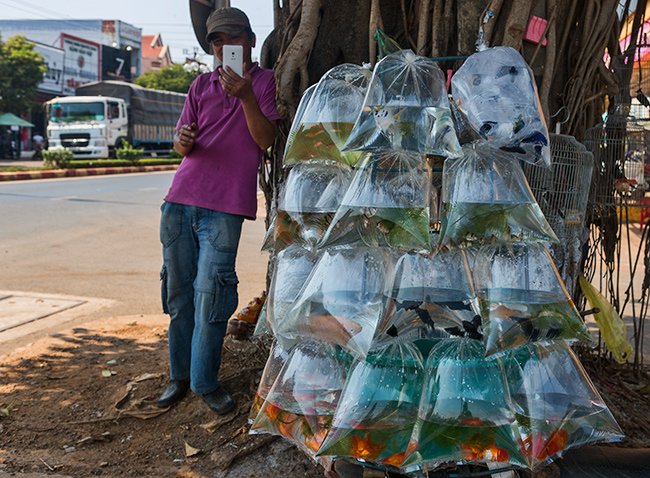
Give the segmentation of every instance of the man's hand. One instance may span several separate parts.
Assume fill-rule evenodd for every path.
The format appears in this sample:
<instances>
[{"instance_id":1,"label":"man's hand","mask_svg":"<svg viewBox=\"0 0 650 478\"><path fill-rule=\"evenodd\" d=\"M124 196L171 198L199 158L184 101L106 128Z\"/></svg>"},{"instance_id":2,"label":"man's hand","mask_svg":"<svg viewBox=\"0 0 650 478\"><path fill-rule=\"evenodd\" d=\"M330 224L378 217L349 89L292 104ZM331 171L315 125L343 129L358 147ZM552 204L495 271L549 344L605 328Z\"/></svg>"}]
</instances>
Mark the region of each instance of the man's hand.
<instances>
[{"instance_id":1,"label":"man's hand","mask_svg":"<svg viewBox=\"0 0 650 478\"><path fill-rule=\"evenodd\" d=\"M175 133L174 142L174 147L179 154L186 156L193 149L198 132L198 128L197 124L193 122L191 125L185 124Z\"/></svg>"},{"instance_id":2,"label":"man's hand","mask_svg":"<svg viewBox=\"0 0 650 478\"><path fill-rule=\"evenodd\" d=\"M220 69L220 82L224 90L228 95L239 98L241 100L250 99L253 95L252 84L250 74L248 73L249 65L245 63L243 66L244 75L241 77L227 66Z\"/></svg>"},{"instance_id":3,"label":"man's hand","mask_svg":"<svg viewBox=\"0 0 650 478\"><path fill-rule=\"evenodd\" d=\"M177 132L177 140L180 145L184 147L193 148L198 128L194 122L190 125L184 124Z\"/></svg>"}]
</instances>

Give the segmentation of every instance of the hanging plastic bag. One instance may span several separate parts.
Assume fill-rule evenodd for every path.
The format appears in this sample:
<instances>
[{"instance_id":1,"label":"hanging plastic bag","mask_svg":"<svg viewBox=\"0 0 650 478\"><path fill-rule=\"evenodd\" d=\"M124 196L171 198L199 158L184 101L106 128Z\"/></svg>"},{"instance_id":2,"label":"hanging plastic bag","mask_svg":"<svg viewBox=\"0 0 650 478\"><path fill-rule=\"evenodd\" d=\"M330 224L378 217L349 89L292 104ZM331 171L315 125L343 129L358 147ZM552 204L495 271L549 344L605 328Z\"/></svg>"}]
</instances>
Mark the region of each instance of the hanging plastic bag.
<instances>
[{"instance_id":1,"label":"hanging plastic bag","mask_svg":"<svg viewBox=\"0 0 650 478\"><path fill-rule=\"evenodd\" d=\"M286 350L275 340L272 345L263 371L257 391L252 403L249 415L248 423L251 425L259 413L266 399L282 368L286 362L289 356L289 351Z\"/></svg>"},{"instance_id":2,"label":"hanging plastic bag","mask_svg":"<svg viewBox=\"0 0 650 478\"><path fill-rule=\"evenodd\" d=\"M314 248L322 238L331 222L343 196L348 189L352 178L352 172L349 166L331 161L315 161L311 160L294 165L282 187L274 227L274 242L277 250L289 244L299 244L305 247Z\"/></svg>"},{"instance_id":3,"label":"hanging plastic bag","mask_svg":"<svg viewBox=\"0 0 650 478\"><path fill-rule=\"evenodd\" d=\"M433 338L470 335L479 333L480 319L472 309L471 302L474 297L465 251L439 251L435 253L418 253L412 252L402 255L397 261L393 283L389 290L389 296L385 318L379 330L392 330L400 337L407 336L411 328L419 332L417 338Z\"/></svg>"},{"instance_id":4,"label":"hanging plastic bag","mask_svg":"<svg viewBox=\"0 0 650 478\"><path fill-rule=\"evenodd\" d=\"M519 447L524 454L529 468L534 469L553 460L569 449L589 444L620 441L624 435L608 408L586 374L572 350L563 341L547 345L532 344L512 351L501 359L506 373L508 389L513 404L519 432Z\"/></svg>"},{"instance_id":5,"label":"hanging plastic bag","mask_svg":"<svg viewBox=\"0 0 650 478\"><path fill-rule=\"evenodd\" d=\"M453 101L453 97L450 96L450 109L457 137L461 146L463 145L470 144L476 141L480 141L481 137L473 128L466 116L458 107L455 101Z\"/></svg>"},{"instance_id":6,"label":"hanging plastic bag","mask_svg":"<svg viewBox=\"0 0 650 478\"><path fill-rule=\"evenodd\" d=\"M440 240L443 245L473 245L497 242L507 243L514 242L558 242L557 237L546 220L530 189L520 165L509 154L481 143L474 143L463 147L463 156L459 159L447 159L444 166L442 199L443 207L440 236Z\"/></svg>"},{"instance_id":7,"label":"hanging plastic bag","mask_svg":"<svg viewBox=\"0 0 650 478\"><path fill-rule=\"evenodd\" d=\"M284 158L285 165L311 159L320 160L333 160L353 166L358 162L360 152L342 152L341 150L348 137L362 105L370 74L368 68L351 64L342 64L331 69L320 79L299 121L294 121L287 142Z\"/></svg>"},{"instance_id":8,"label":"hanging plastic bag","mask_svg":"<svg viewBox=\"0 0 650 478\"><path fill-rule=\"evenodd\" d=\"M406 343L396 343L383 348L354 363L343 391L328 435L319 451L318 456L329 455L351 457L385 466L400 467L407 452L407 448L415 421L422 387L423 372L421 355L414 345Z\"/></svg>"},{"instance_id":9,"label":"hanging plastic bag","mask_svg":"<svg viewBox=\"0 0 650 478\"><path fill-rule=\"evenodd\" d=\"M287 156L288 147L292 144L292 140L302 125L302 119L309 103L316 89L317 83L307 88L303 93L292 121L284 151L283 158Z\"/></svg>"},{"instance_id":10,"label":"hanging plastic bag","mask_svg":"<svg viewBox=\"0 0 650 478\"><path fill-rule=\"evenodd\" d=\"M356 355L365 356L371 348L377 328L383 314L383 306L385 302L387 281L392 279L395 258L388 249L379 248L358 247L353 249L343 248L331 248L326 250L314 268L297 298L293 307L278 327L277 334L287 341L311 338L338 345Z\"/></svg>"},{"instance_id":11,"label":"hanging plastic bag","mask_svg":"<svg viewBox=\"0 0 650 478\"><path fill-rule=\"evenodd\" d=\"M451 118L444 75L436 63L431 59L415 55L411 50L403 50L390 54L377 63L360 113L344 147L344 151L373 150L403 150L426 154L436 154L446 156L456 156L459 152L459 145Z\"/></svg>"},{"instance_id":12,"label":"hanging plastic bag","mask_svg":"<svg viewBox=\"0 0 650 478\"><path fill-rule=\"evenodd\" d=\"M515 152L520 159L534 163L541 163L550 168L550 158L549 135L541 107L533 74L521 55L514 48L501 46L486 49L472 54L452 77L452 94L459 108L464 114L475 131L496 147Z\"/></svg>"},{"instance_id":13,"label":"hanging plastic bag","mask_svg":"<svg viewBox=\"0 0 650 478\"><path fill-rule=\"evenodd\" d=\"M351 363L351 357L335 347L318 342L308 341L295 346L274 383L250 429L250 434L267 433L279 435L295 444L313 459L329 430Z\"/></svg>"},{"instance_id":14,"label":"hanging plastic bag","mask_svg":"<svg viewBox=\"0 0 650 478\"><path fill-rule=\"evenodd\" d=\"M289 348L294 343L276 332L282 328L282 323L287 320L288 314L294 304L296 298L319 258L319 254L315 252L293 244L280 252L276 257L269 288L269 294L267 299L266 320L269 329L282 343L285 348Z\"/></svg>"},{"instance_id":15,"label":"hanging plastic bag","mask_svg":"<svg viewBox=\"0 0 650 478\"><path fill-rule=\"evenodd\" d=\"M377 43L378 49L378 60L382 59L388 55L402 50L401 46L394 40L390 37L381 29L377 28L373 38Z\"/></svg>"},{"instance_id":16,"label":"hanging plastic bag","mask_svg":"<svg viewBox=\"0 0 650 478\"><path fill-rule=\"evenodd\" d=\"M274 250L276 246L275 241L275 233L277 213L277 207L272 207L270 211L271 218L269 222L269 225L266 231L262 242L261 251L269 252ZM283 245L280 245L280 249L281 249Z\"/></svg>"},{"instance_id":17,"label":"hanging plastic bag","mask_svg":"<svg viewBox=\"0 0 650 478\"><path fill-rule=\"evenodd\" d=\"M428 470L447 462L476 463L495 462L525 466L526 460L518 445L518 435L515 418L505 384L502 368L497 360L484 357L485 352L479 340L464 339L442 339L431 351L425 365L426 372L418 416L409 446L409 454L403 466L408 470L416 466Z\"/></svg>"},{"instance_id":18,"label":"hanging plastic bag","mask_svg":"<svg viewBox=\"0 0 650 478\"><path fill-rule=\"evenodd\" d=\"M431 176L430 167L421 155L405 152L377 152L369 155L359 167L329 227L319 245L320 248L336 245L354 244L362 242L369 246L387 246L403 249L429 249L429 215Z\"/></svg>"},{"instance_id":19,"label":"hanging plastic bag","mask_svg":"<svg viewBox=\"0 0 650 478\"><path fill-rule=\"evenodd\" d=\"M593 285L589 283L585 277L581 275L579 278L579 283L582 291L589 303L590 307L599 310L594 315L595 320L607 349L611 352L613 357L618 363L625 364L632 353L632 347L627 339L626 326L622 319L611 304Z\"/></svg>"},{"instance_id":20,"label":"hanging plastic bag","mask_svg":"<svg viewBox=\"0 0 650 478\"><path fill-rule=\"evenodd\" d=\"M261 250L264 251L271 251L276 249L281 249L288 244L276 244L276 232L277 206L276 198L274 197L271 209L271 219L269 222L269 226L265 234ZM312 85L305 90L302 95L289 132L288 138L292 138L301 123L301 119L315 89L317 85ZM285 146L285 155L286 153L286 144Z\"/></svg>"},{"instance_id":21,"label":"hanging plastic bag","mask_svg":"<svg viewBox=\"0 0 650 478\"><path fill-rule=\"evenodd\" d=\"M482 316L485 347L488 355L533 342L560 340L591 342L591 338L582 319L566 289L547 249L542 244L528 244L530 245L485 246L477 252L473 270L478 300L477 308Z\"/></svg>"}]
</instances>

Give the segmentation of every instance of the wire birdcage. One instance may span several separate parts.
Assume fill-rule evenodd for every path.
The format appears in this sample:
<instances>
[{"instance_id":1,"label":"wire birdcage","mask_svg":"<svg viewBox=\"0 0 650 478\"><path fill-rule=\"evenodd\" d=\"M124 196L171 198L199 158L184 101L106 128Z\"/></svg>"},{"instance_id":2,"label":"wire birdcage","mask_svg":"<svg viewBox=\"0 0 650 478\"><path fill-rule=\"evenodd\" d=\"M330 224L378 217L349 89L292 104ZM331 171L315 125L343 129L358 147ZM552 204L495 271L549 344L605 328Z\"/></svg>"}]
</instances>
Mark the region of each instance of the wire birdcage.
<instances>
[{"instance_id":1,"label":"wire birdcage","mask_svg":"<svg viewBox=\"0 0 650 478\"><path fill-rule=\"evenodd\" d=\"M650 127L648 122L629 117L625 108L619 108L615 114L609 115L607 121L585 132L585 145L594 155L594 176L589 198L586 222L591 227L583 269L584 274L612 304L618 313L633 331L634 347L633 365L635 369L643 367L644 355L644 325L648 310L650 279L647 257L650 235L640 232L640 224L650 204L647 195L650 166Z\"/></svg>"},{"instance_id":2,"label":"wire birdcage","mask_svg":"<svg viewBox=\"0 0 650 478\"><path fill-rule=\"evenodd\" d=\"M647 176L650 172L650 129L646 129L643 123L650 125L646 122L632 120L620 115L613 115L604 123L588 130L585 135L585 144L588 150L593 153L595 166L589 202L594 206L593 213L598 214L602 208L619 205L622 201L629 206L641 205L648 187L648 180Z\"/></svg>"},{"instance_id":3,"label":"wire birdcage","mask_svg":"<svg viewBox=\"0 0 650 478\"><path fill-rule=\"evenodd\" d=\"M527 163L523 168L532 191L547 220L559 239L559 243L551 246L551 251L557 268L570 294L574 295L580 269L582 248L585 238L585 217L593 168L593 155L572 136L550 134L551 168L545 168Z\"/></svg>"}]
</instances>

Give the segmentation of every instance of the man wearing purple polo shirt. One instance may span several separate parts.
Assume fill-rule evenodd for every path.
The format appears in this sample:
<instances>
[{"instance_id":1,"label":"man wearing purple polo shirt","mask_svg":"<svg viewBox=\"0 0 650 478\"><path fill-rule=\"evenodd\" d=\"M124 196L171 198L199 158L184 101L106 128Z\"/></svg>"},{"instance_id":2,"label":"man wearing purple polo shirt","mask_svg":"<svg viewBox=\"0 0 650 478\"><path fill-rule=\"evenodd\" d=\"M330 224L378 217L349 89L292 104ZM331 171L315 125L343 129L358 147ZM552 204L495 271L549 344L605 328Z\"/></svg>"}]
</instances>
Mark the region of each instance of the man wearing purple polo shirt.
<instances>
[{"instance_id":1,"label":"man wearing purple polo shirt","mask_svg":"<svg viewBox=\"0 0 650 478\"><path fill-rule=\"evenodd\" d=\"M171 317L168 331L170 364L170 383L158 400L159 407L169 407L181 400L190 388L216 413L225 414L236 408L234 400L218 381L222 346L228 320L237 307L238 301L235 261L243 219L255 219L257 202L257 170L264 150L272 144L275 133L275 121L279 119L275 103L275 84L272 70L263 70L251 61L251 51L256 39L246 14L237 8L225 7L214 11L207 19L207 42L211 44L215 56L221 61L223 45L243 45L244 73L243 78L228 68L200 75L191 86L176 131L173 148L185 157L175 175L162 208L160 236L163 247L163 268L161 272L163 308Z\"/></svg>"}]
</instances>

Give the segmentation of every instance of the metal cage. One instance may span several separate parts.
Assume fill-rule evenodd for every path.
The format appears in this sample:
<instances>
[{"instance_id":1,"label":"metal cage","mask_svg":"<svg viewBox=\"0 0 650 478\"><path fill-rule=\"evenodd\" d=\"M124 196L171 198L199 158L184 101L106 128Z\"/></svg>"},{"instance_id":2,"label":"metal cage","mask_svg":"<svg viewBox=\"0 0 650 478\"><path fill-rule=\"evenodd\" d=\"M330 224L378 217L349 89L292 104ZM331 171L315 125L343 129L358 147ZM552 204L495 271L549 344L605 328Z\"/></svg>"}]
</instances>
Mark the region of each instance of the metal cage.
<instances>
[{"instance_id":1,"label":"metal cage","mask_svg":"<svg viewBox=\"0 0 650 478\"><path fill-rule=\"evenodd\" d=\"M588 130L585 135L585 144L588 150L593 153L595 167L589 203L597 207L593 213L598 213L600 208L610 206L616 206L622 201L629 206L641 205L648 187L648 178L650 174L650 123L642 121L630 120L621 116L612 116L604 123Z\"/></svg>"},{"instance_id":2,"label":"metal cage","mask_svg":"<svg viewBox=\"0 0 650 478\"><path fill-rule=\"evenodd\" d=\"M526 163L524 169L530 187L543 213L559 239L559 243L551 246L551 251L557 268L570 294L574 295L580 269L582 248L585 240L585 216L589 195L593 166L593 155L572 136L550 134L551 167L547 168Z\"/></svg>"}]
</instances>

